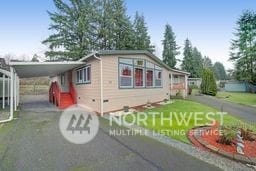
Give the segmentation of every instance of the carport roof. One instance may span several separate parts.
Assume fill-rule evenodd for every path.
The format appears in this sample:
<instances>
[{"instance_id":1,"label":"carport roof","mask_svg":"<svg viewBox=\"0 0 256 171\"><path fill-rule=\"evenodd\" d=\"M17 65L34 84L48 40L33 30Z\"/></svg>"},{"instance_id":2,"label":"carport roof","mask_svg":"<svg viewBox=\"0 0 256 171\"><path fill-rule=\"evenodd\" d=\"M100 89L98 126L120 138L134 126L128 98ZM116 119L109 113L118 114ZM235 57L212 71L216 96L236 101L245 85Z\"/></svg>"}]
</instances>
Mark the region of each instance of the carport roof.
<instances>
[{"instance_id":1,"label":"carport roof","mask_svg":"<svg viewBox=\"0 0 256 171\"><path fill-rule=\"evenodd\" d=\"M9 65L13 67L17 73L20 78L40 77L43 76L51 76L49 77L55 76L64 72L80 66L84 64L85 64L85 62L77 61L70 61L66 62L10 62L10 64Z\"/></svg>"}]
</instances>

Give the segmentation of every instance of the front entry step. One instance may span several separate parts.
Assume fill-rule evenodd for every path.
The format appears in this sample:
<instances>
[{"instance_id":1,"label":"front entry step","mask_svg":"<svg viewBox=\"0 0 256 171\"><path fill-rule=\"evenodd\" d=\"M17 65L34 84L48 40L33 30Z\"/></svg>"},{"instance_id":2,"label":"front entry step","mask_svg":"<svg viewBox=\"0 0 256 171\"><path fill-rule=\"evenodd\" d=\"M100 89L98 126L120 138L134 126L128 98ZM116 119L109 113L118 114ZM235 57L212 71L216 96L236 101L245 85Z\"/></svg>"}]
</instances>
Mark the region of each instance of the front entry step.
<instances>
[{"instance_id":1,"label":"front entry step","mask_svg":"<svg viewBox=\"0 0 256 171\"><path fill-rule=\"evenodd\" d=\"M65 92L66 93L61 93L60 105L58 106L60 109L64 109L69 107L70 106L74 105L74 103L73 99L71 95L71 93Z\"/></svg>"}]
</instances>

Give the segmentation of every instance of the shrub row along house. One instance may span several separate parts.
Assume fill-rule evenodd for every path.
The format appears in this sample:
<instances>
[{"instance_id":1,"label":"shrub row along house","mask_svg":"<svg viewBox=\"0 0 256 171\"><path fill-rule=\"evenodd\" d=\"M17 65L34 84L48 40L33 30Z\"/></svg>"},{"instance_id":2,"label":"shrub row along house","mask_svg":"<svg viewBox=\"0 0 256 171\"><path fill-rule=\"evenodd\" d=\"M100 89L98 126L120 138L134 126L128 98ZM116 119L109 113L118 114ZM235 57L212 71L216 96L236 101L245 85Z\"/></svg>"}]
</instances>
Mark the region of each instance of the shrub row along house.
<instances>
[{"instance_id":1,"label":"shrub row along house","mask_svg":"<svg viewBox=\"0 0 256 171\"><path fill-rule=\"evenodd\" d=\"M187 78L190 73L170 68L166 65L158 58L152 54L146 51L133 51L129 50L125 51L100 51L92 53L78 61L68 62L14 62L10 64L19 77L25 78L43 76L50 76L51 82L49 93L49 100L57 105L58 107L63 109L71 105L76 103L85 105L95 111L102 114L107 112L119 110L126 106L132 107L142 105L149 102L152 103L162 101L176 95L184 97L187 95Z\"/></svg>"}]
</instances>

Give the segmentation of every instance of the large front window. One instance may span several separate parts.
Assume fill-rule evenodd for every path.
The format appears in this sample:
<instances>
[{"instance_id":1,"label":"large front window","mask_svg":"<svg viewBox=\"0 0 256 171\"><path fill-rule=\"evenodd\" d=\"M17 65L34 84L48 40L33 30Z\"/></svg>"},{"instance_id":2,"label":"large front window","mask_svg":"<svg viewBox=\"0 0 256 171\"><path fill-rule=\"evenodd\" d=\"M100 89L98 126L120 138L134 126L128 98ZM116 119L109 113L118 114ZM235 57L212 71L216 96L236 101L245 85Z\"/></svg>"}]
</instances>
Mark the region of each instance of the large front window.
<instances>
[{"instance_id":1,"label":"large front window","mask_svg":"<svg viewBox=\"0 0 256 171\"><path fill-rule=\"evenodd\" d=\"M146 88L161 87L162 85L162 69L161 67L150 62L146 60L142 59L121 58L119 58L119 87L122 88Z\"/></svg>"}]
</instances>

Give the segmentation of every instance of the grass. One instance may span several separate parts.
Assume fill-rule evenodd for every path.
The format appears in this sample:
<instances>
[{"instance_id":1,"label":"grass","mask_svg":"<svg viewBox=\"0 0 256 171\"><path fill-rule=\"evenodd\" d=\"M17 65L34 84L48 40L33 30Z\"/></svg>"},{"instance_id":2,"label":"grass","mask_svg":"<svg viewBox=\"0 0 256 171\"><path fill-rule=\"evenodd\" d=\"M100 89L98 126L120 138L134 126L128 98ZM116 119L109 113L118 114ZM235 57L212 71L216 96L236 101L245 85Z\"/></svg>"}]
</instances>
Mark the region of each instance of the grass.
<instances>
[{"instance_id":1,"label":"grass","mask_svg":"<svg viewBox=\"0 0 256 171\"><path fill-rule=\"evenodd\" d=\"M16 121L12 121L12 122L5 123L1 123L0 126L0 158L1 158L5 151L8 144L8 136L11 132L12 128L13 128Z\"/></svg>"},{"instance_id":2,"label":"grass","mask_svg":"<svg viewBox=\"0 0 256 171\"><path fill-rule=\"evenodd\" d=\"M201 89L193 88L192 91L192 95L194 95L199 94L199 90Z\"/></svg>"},{"instance_id":3,"label":"grass","mask_svg":"<svg viewBox=\"0 0 256 171\"><path fill-rule=\"evenodd\" d=\"M218 92L216 97L219 98L223 98L223 99L231 102L240 104L244 105L248 105L251 106L256 107L256 94L246 93L229 92Z\"/></svg>"},{"instance_id":4,"label":"grass","mask_svg":"<svg viewBox=\"0 0 256 171\"><path fill-rule=\"evenodd\" d=\"M210 112L218 112L216 109L203 105L199 103L187 100L175 100L175 102L171 104L161 106L157 108L146 110L147 116L146 123L138 122L135 123L141 126L158 132L177 140L187 143L190 143L186 136L189 130L197 125L203 125L212 123L212 121L207 118L206 114ZM238 119L230 115L224 115L223 123L224 125L245 124L247 123L243 123ZM164 121L161 126L161 118L158 114L155 118L153 115L150 115L150 112L158 112L158 113L162 112L165 119L170 118L170 112L172 112L172 122L170 125L170 121ZM198 115L203 119L198 121L194 116L196 116L195 112L200 112L204 113ZM132 122L133 118L130 114L124 117L128 122ZM188 123L184 125L185 121L181 124L178 123L183 116ZM220 121L220 115L209 116L219 121ZM256 131L255 127L252 128ZM176 112L177 120L175 114ZM153 123L155 119L155 124ZM138 118L135 119L138 121Z\"/></svg>"},{"instance_id":5,"label":"grass","mask_svg":"<svg viewBox=\"0 0 256 171\"><path fill-rule=\"evenodd\" d=\"M12 129L16 123L16 120L13 120L13 121L5 123L0 123L0 158L1 158L4 152L5 151L8 144L7 140L8 141L9 140L8 137L11 133ZM18 113L16 110L14 113L14 118L17 118L18 117Z\"/></svg>"}]
</instances>

